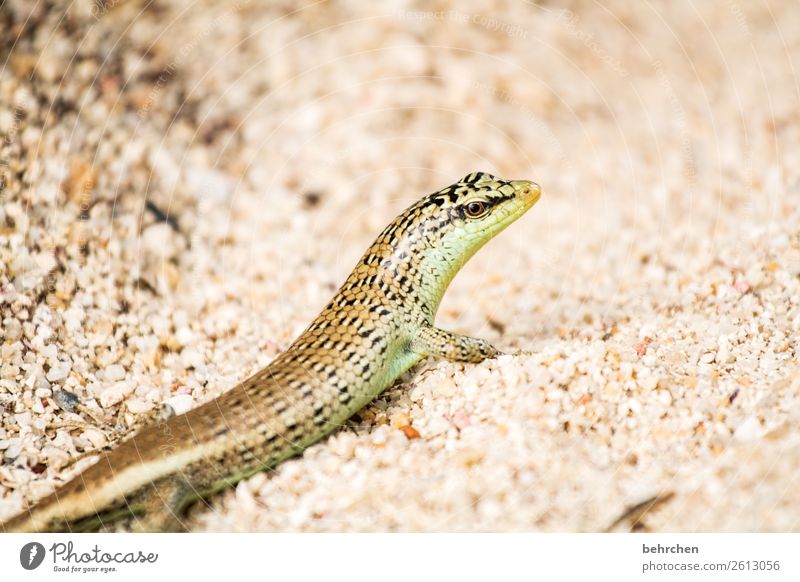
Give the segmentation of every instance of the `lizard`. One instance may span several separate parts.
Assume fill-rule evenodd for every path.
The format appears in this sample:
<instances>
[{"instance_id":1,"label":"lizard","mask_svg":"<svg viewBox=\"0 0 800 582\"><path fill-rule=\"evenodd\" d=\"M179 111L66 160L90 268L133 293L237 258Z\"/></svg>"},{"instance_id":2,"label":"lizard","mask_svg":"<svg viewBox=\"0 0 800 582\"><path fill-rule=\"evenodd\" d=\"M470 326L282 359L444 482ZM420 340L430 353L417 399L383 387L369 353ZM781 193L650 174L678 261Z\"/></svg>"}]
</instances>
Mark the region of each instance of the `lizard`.
<instances>
[{"instance_id":1,"label":"lizard","mask_svg":"<svg viewBox=\"0 0 800 582\"><path fill-rule=\"evenodd\" d=\"M185 413L156 421L100 456L98 461L39 501L0 526L0 530L12 532L79 531L95 530L127 517L134 531L180 531L185 529L182 518L188 507L258 472L271 469L330 434L416 364L430 355L460 362L479 362L502 353L487 341L436 328L435 315L448 286L462 266L483 245L530 209L540 198L541 188L528 180L504 180L484 172L473 172L455 183L420 199L391 222L371 245L329 303L289 347L264 368L221 395Z\"/></svg>"}]
</instances>

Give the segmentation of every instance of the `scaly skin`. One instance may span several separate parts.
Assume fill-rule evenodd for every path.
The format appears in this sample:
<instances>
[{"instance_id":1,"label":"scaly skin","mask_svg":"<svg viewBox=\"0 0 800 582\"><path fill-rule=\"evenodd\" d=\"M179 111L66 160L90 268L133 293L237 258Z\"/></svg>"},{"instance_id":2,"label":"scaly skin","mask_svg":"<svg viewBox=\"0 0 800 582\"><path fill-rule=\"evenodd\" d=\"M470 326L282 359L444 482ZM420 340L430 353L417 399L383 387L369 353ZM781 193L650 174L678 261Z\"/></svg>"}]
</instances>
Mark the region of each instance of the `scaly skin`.
<instances>
[{"instance_id":1,"label":"scaly skin","mask_svg":"<svg viewBox=\"0 0 800 582\"><path fill-rule=\"evenodd\" d=\"M464 263L490 239L529 209L540 198L539 186L529 181L505 181L479 171L419 201L395 219L373 243L329 304L289 348L266 367L221 396L190 411L150 425L102 457L99 461L32 507L0 526L5 531L74 531L94 529L124 517L135 516L134 528L142 531L179 530L181 513L188 505L261 470L272 468L329 434L427 355L475 363L500 353L486 341L447 332L434 326L434 318L447 286Z\"/></svg>"}]
</instances>

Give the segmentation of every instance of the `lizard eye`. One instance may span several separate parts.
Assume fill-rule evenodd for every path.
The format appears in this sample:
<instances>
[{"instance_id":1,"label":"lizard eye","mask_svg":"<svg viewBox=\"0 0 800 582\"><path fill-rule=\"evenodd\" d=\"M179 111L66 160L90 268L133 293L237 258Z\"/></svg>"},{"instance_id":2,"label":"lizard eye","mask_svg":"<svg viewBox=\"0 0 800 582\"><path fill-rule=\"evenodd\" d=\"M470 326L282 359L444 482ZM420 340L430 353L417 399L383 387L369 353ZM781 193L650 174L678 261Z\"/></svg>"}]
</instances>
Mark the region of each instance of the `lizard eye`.
<instances>
[{"instance_id":1,"label":"lizard eye","mask_svg":"<svg viewBox=\"0 0 800 582\"><path fill-rule=\"evenodd\" d=\"M485 213L486 206L483 202L479 201L472 201L466 205L466 214L471 218L475 218L479 217Z\"/></svg>"}]
</instances>

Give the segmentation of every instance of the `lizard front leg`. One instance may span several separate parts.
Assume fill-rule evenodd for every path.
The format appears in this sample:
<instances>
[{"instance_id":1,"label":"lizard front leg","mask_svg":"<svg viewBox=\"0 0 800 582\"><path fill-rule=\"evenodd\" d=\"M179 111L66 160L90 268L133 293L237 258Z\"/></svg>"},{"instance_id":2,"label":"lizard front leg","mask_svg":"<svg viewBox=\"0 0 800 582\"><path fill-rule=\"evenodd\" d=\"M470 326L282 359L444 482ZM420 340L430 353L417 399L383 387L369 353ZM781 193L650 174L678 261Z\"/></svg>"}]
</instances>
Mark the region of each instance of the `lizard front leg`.
<instances>
[{"instance_id":1,"label":"lizard front leg","mask_svg":"<svg viewBox=\"0 0 800 582\"><path fill-rule=\"evenodd\" d=\"M426 324L419 327L414 334L409 347L411 351L424 356L433 355L453 361L460 361L476 363L503 354L486 340L453 333L431 325Z\"/></svg>"}]
</instances>

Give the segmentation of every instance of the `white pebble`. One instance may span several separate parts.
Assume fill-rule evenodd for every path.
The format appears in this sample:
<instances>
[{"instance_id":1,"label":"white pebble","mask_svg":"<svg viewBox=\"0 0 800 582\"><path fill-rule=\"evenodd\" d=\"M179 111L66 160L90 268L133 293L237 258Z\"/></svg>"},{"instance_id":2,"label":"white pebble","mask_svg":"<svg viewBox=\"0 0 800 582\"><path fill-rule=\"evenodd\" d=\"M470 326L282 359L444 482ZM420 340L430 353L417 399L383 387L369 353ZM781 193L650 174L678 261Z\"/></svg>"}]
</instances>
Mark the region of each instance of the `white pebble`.
<instances>
[{"instance_id":1,"label":"white pebble","mask_svg":"<svg viewBox=\"0 0 800 582\"><path fill-rule=\"evenodd\" d=\"M727 341L721 342L716 356L716 361L722 364L730 362L731 358L729 345Z\"/></svg>"},{"instance_id":2,"label":"white pebble","mask_svg":"<svg viewBox=\"0 0 800 582\"><path fill-rule=\"evenodd\" d=\"M49 361L52 365L57 360L58 352L58 347L54 344L50 344L43 347L40 351L41 355Z\"/></svg>"},{"instance_id":3,"label":"white pebble","mask_svg":"<svg viewBox=\"0 0 800 582\"><path fill-rule=\"evenodd\" d=\"M149 411L153 408L153 403L139 398L132 398L126 401L126 406L128 411L134 414L140 414Z\"/></svg>"},{"instance_id":4,"label":"white pebble","mask_svg":"<svg viewBox=\"0 0 800 582\"><path fill-rule=\"evenodd\" d=\"M70 369L69 365L64 363L60 363L59 365L54 366L49 369L46 375L47 380L51 382L58 382L62 381L67 378Z\"/></svg>"},{"instance_id":5,"label":"white pebble","mask_svg":"<svg viewBox=\"0 0 800 582\"><path fill-rule=\"evenodd\" d=\"M204 357L202 353L197 350L193 348L186 348L181 351L181 361L185 367L192 367L196 368L200 366L204 363Z\"/></svg>"},{"instance_id":6,"label":"white pebble","mask_svg":"<svg viewBox=\"0 0 800 582\"><path fill-rule=\"evenodd\" d=\"M67 464L70 458L67 452L59 448L47 445L42 450L42 454L45 458L49 467L56 469L61 467Z\"/></svg>"},{"instance_id":7,"label":"white pebble","mask_svg":"<svg viewBox=\"0 0 800 582\"><path fill-rule=\"evenodd\" d=\"M646 377L641 380L641 386L644 390L649 391L655 390L659 384L660 378L656 375L651 375Z\"/></svg>"},{"instance_id":8,"label":"white pebble","mask_svg":"<svg viewBox=\"0 0 800 582\"><path fill-rule=\"evenodd\" d=\"M169 259L176 255L179 247L176 243L176 236L171 226L164 222L159 222L151 225L144 229L141 239L143 247L146 251L158 257Z\"/></svg>"},{"instance_id":9,"label":"white pebble","mask_svg":"<svg viewBox=\"0 0 800 582\"><path fill-rule=\"evenodd\" d=\"M49 326L42 324L37 327L37 334L41 339L45 341L53 337L54 333L53 329Z\"/></svg>"},{"instance_id":10,"label":"white pebble","mask_svg":"<svg viewBox=\"0 0 800 582\"><path fill-rule=\"evenodd\" d=\"M105 380L112 382L116 382L124 379L126 374L125 370L122 365L116 364L108 366L104 369L104 376Z\"/></svg>"},{"instance_id":11,"label":"white pebble","mask_svg":"<svg viewBox=\"0 0 800 582\"><path fill-rule=\"evenodd\" d=\"M216 202L221 203L227 199L232 189L232 183L229 177L225 174L215 169L206 167L190 166L187 170L185 176L190 188L194 191L196 196L201 199L205 198L209 198Z\"/></svg>"},{"instance_id":12,"label":"white pebble","mask_svg":"<svg viewBox=\"0 0 800 582\"><path fill-rule=\"evenodd\" d=\"M3 321L4 326L3 333L6 339L12 341L16 341L21 338L22 334L22 326L18 320L9 318ZM797 319L800 321L800 318Z\"/></svg>"},{"instance_id":13,"label":"white pebble","mask_svg":"<svg viewBox=\"0 0 800 582\"><path fill-rule=\"evenodd\" d=\"M119 381L103 389L100 395L100 403L103 408L107 408L119 403L133 392L133 386L123 381Z\"/></svg>"},{"instance_id":14,"label":"white pebble","mask_svg":"<svg viewBox=\"0 0 800 582\"><path fill-rule=\"evenodd\" d=\"M65 312L64 313L64 320L67 330L72 332L77 331L81 328L85 315L83 309L79 307L72 307Z\"/></svg>"},{"instance_id":15,"label":"white pebble","mask_svg":"<svg viewBox=\"0 0 800 582\"><path fill-rule=\"evenodd\" d=\"M176 414L182 414L190 410L193 405L193 399L191 395L185 394L174 396L166 400L166 404L170 405Z\"/></svg>"},{"instance_id":16,"label":"white pebble","mask_svg":"<svg viewBox=\"0 0 800 582\"><path fill-rule=\"evenodd\" d=\"M658 362L658 358L653 354L649 353L642 357L642 362L646 367L651 368L655 366Z\"/></svg>"},{"instance_id":17,"label":"white pebble","mask_svg":"<svg viewBox=\"0 0 800 582\"><path fill-rule=\"evenodd\" d=\"M735 437L740 440L747 441L757 439L761 434L762 430L759 421L754 417L749 417L739 425L735 432Z\"/></svg>"},{"instance_id":18,"label":"white pebble","mask_svg":"<svg viewBox=\"0 0 800 582\"><path fill-rule=\"evenodd\" d=\"M106 436L103 432L98 429L94 428L89 428L84 431L80 436L89 441L94 448L100 448L106 445L108 441Z\"/></svg>"},{"instance_id":19,"label":"white pebble","mask_svg":"<svg viewBox=\"0 0 800 582\"><path fill-rule=\"evenodd\" d=\"M9 439L10 444L5 451L5 457L8 459L16 459L19 455L21 451L22 447L21 439Z\"/></svg>"},{"instance_id":20,"label":"white pebble","mask_svg":"<svg viewBox=\"0 0 800 582\"><path fill-rule=\"evenodd\" d=\"M631 379L633 375L633 365L629 362L622 362L620 365L620 374L622 378L627 379Z\"/></svg>"},{"instance_id":21,"label":"white pebble","mask_svg":"<svg viewBox=\"0 0 800 582\"><path fill-rule=\"evenodd\" d=\"M186 346L190 344L194 339L194 334L191 329L187 326L183 326L178 328L175 334L175 339L180 346Z\"/></svg>"},{"instance_id":22,"label":"white pebble","mask_svg":"<svg viewBox=\"0 0 800 582\"><path fill-rule=\"evenodd\" d=\"M372 444L379 446L383 446L387 443L389 428L386 424L379 427L372 433L371 438Z\"/></svg>"}]
</instances>

